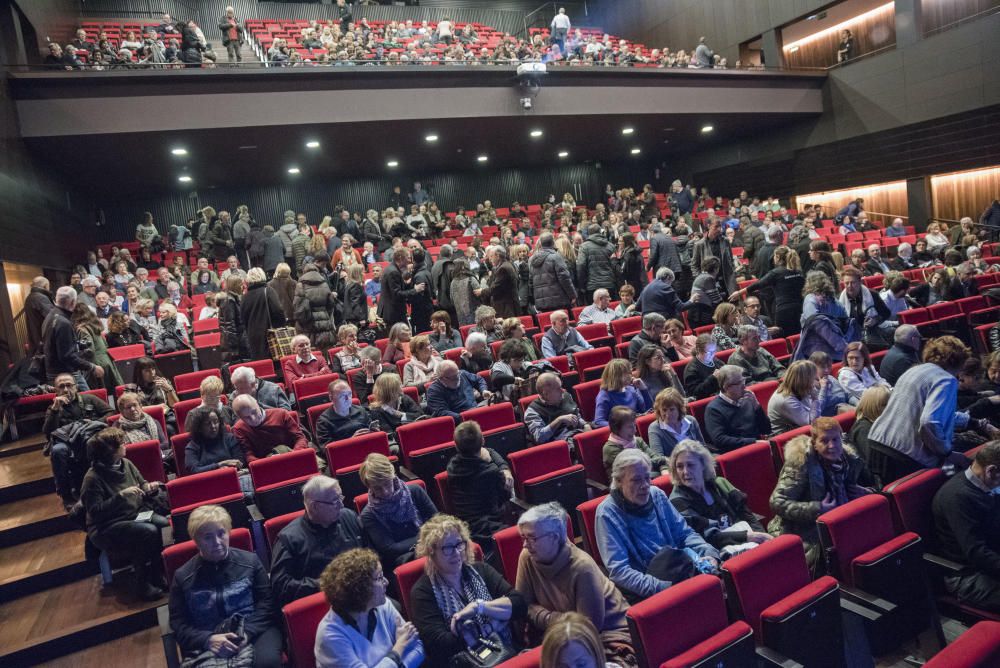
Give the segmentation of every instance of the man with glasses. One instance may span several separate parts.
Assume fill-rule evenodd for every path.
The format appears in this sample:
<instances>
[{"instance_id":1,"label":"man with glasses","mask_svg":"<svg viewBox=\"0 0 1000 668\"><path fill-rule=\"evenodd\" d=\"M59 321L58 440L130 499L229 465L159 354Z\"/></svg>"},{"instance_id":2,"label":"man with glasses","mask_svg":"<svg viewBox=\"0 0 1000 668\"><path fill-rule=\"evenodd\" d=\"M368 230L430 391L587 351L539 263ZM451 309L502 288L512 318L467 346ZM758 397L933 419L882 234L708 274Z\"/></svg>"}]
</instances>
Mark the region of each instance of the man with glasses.
<instances>
[{"instance_id":1,"label":"man with glasses","mask_svg":"<svg viewBox=\"0 0 1000 668\"><path fill-rule=\"evenodd\" d=\"M271 584L279 607L319 591L319 576L333 558L349 549L368 546L356 511L346 508L338 480L322 475L315 475L303 487L304 514L287 525L279 534L274 545L271 569Z\"/></svg>"},{"instance_id":2,"label":"man with glasses","mask_svg":"<svg viewBox=\"0 0 1000 668\"><path fill-rule=\"evenodd\" d=\"M426 394L427 412L434 417L449 416L460 422L460 413L476 407L480 401L488 401L493 395L487 389L486 382L482 377L460 369L454 361L447 360L440 363L438 370L438 379L429 386Z\"/></svg>"},{"instance_id":3,"label":"man with glasses","mask_svg":"<svg viewBox=\"0 0 1000 668\"><path fill-rule=\"evenodd\" d=\"M761 315L762 308L760 298L756 296L748 296L744 301L740 318L739 324L755 326L759 334L760 341L767 341L776 336L780 336L780 329L773 326L771 320L766 316Z\"/></svg>"},{"instance_id":4,"label":"man with glasses","mask_svg":"<svg viewBox=\"0 0 1000 668\"><path fill-rule=\"evenodd\" d=\"M715 452L727 452L742 446L751 444L770 433L771 427L768 417L753 393L747 390L744 369L738 366L728 364L715 371L721 390L706 408L705 417L706 434Z\"/></svg>"}]
</instances>

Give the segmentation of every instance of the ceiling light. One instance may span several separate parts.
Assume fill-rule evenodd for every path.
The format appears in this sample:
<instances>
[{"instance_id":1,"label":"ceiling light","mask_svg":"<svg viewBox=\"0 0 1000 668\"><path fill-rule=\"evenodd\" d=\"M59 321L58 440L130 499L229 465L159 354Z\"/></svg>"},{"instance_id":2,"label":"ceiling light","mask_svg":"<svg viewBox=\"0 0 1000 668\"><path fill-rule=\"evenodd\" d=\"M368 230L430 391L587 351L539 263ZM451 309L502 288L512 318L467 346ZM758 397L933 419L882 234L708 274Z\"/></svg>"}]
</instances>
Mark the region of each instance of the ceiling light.
<instances>
[{"instance_id":1,"label":"ceiling light","mask_svg":"<svg viewBox=\"0 0 1000 668\"><path fill-rule=\"evenodd\" d=\"M569 153L568 151L561 151L558 153L558 157L563 158L568 157Z\"/></svg>"},{"instance_id":2,"label":"ceiling light","mask_svg":"<svg viewBox=\"0 0 1000 668\"><path fill-rule=\"evenodd\" d=\"M395 160L391 160L387 162L387 166L391 168L393 168L398 167L399 163L399 162Z\"/></svg>"},{"instance_id":3,"label":"ceiling light","mask_svg":"<svg viewBox=\"0 0 1000 668\"><path fill-rule=\"evenodd\" d=\"M634 128L630 127L626 127L622 129L622 134L625 135L630 135L634 133Z\"/></svg>"},{"instance_id":4,"label":"ceiling light","mask_svg":"<svg viewBox=\"0 0 1000 668\"><path fill-rule=\"evenodd\" d=\"M435 142L439 139L438 135L434 134L430 134L426 136L425 137L425 141L430 142Z\"/></svg>"},{"instance_id":5,"label":"ceiling light","mask_svg":"<svg viewBox=\"0 0 1000 668\"><path fill-rule=\"evenodd\" d=\"M798 51L800 47L798 45L794 45L788 50L793 53Z\"/></svg>"},{"instance_id":6,"label":"ceiling light","mask_svg":"<svg viewBox=\"0 0 1000 668\"><path fill-rule=\"evenodd\" d=\"M296 167L292 167L287 170L289 174L299 174L300 172L300 168Z\"/></svg>"},{"instance_id":7,"label":"ceiling light","mask_svg":"<svg viewBox=\"0 0 1000 668\"><path fill-rule=\"evenodd\" d=\"M641 149L637 147L631 149L631 154L636 155L641 153Z\"/></svg>"},{"instance_id":8,"label":"ceiling light","mask_svg":"<svg viewBox=\"0 0 1000 668\"><path fill-rule=\"evenodd\" d=\"M487 155L480 155L477 157L477 161L481 162L485 162L489 159Z\"/></svg>"},{"instance_id":9,"label":"ceiling light","mask_svg":"<svg viewBox=\"0 0 1000 668\"><path fill-rule=\"evenodd\" d=\"M178 156L183 156L188 154L188 153L187 149L178 147L180 148L175 148L171 150L171 154Z\"/></svg>"},{"instance_id":10,"label":"ceiling light","mask_svg":"<svg viewBox=\"0 0 1000 668\"><path fill-rule=\"evenodd\" d=\"M192 181L192 177L187 175L183 175L178 178L179 181L183 183L187 183Z\"/></svg>"},{"instance_id":11,"label":"ceiling light","mask_svg":"<svg viewBox=\"0 0 1000 668\"><path fill-rule=\"evenodd\" d=\"M320 142L315 140L314 140L306 142L306 147L312 149L321 147L320 146Z\"/></svg>"},{"instance_id":12,"label":"ceiling light","mask_svg":"<svg viewBox=\"0 0 1000 668\"><path fill-rule=\"evenodd\" d=\"M706 125L701 128L701 132L704 133L708 133L713 131L714 130L714 126L710 125Z\"/></svg>"},{"instance_id":13,"label":"ceiling light","mask_svg":"<svg viewBox=\"0 0 1000 668\"><path fill-rule=\"evenodd\" d=\"M540 137L543 135L543 131L541 130L536 129L531 131L530 134L531 137L536 138Z\"/></svg>"}]
</instances>

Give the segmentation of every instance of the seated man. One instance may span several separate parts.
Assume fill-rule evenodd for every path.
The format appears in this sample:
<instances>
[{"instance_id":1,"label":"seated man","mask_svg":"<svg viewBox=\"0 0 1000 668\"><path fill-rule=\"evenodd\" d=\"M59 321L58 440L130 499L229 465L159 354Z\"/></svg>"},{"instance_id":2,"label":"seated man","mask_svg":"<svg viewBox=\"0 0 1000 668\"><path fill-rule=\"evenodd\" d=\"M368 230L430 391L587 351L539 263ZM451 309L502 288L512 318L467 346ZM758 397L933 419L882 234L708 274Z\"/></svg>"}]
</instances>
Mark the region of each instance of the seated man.
<instances>
[{"instance_id":1,"label":"seated man","mask_svg":"<svg viewBox=\"0 0 1000 668\"><path fill-rule=\"evenodd\" d=\"M719 552L688 526L662 490L651 485L652 466L648 455L636 449L625 449L617 456L613 464L611 481L612 493L597 507L595 533L599 551L610 578L627 597L638 601L666 589L690 572L690 564L693 559L696 572L714 573L718 567Z\"/></svg>"},{"instance_id":2,"label":"seated man","mask_svg":"<svg viewBox=\"0 0 1000 668\"><path fill-rule=\"evenodd\" d=\"M944 556L967 565L961 574L945 577L945 588L963 603L1000 613L1000 514L998 510L996 491L1000 486L1000 441L991 441L981 448L968 469L951 477L937 493L933 501L933 515L938 544Z\"/></svg>"},{"instance_id":3,"label":"seated man","mask_svg":"<svg viewBox=\"0 0 1000 668\"><path fill-rule=\"evenodd\" d=\"M528 618L535 629L542 632L556 623L564 612L580 612L593 622L605 647L632 645L625 614L628 606L621 593L601 570L590 555L574 545L567 535L567 513L557 502L550 502L529 508L518 520L518 529L525 546L519 557L515 588L524 596L528 606Z\"/></svg>"},{"instance_id":4,"label":"seated man","mask_svg":"<svg viewBox=\"0 0 1000 668\"><path fill-rule=\"evenodd\" d=\"M293 387L294 380L332 373L322 356L318 357L312 353L312 348L309 338L305 335L299 334L292 338L291 345L296 356L283 360L282 369L285 383L289 387Z\"/></svg>"},{"instance_id":5,"label":"seated man","mask_svg":"<svg viewBox=\"0 0 1000 668\"><path fill-rule=\"evenodd\" d=\"M590 428L583 419L577 406L570 393L563 390L560 376L554 373L547 373L540 374L536 381L536 388L539 396L529 404L524 413L524 421L534 443L541 444L559 440L572 441L573 436Z\"/></svg>"},{"instance_id":6,"label":"seated man","mask_svg":"<svg viewBox=\"0 0 1000 668\"><path fill-rule=\"evenodd\" d=\"M761 315L761 302L759 297L755 295L751 295L746 297L743 303L739 320L739 324L750 325L756 327L760 335L760 341L766 341L781 336L781 332L780 328L774 327L771 319L765 316Z\"/></svg>"},{"instance_id":7,"label":"seated man","mask_svg":"<svg viewBox=\"0 0 1000 668\"><path fill-rule=\"evenodd\" d=\"M330 383L328 387L328 394L332 405L321 414L316 423L316 440L323 445L336 441L367 433L369 429L370 419L368 412L363 406L353 405L351 388L346 381L337 380Z\"/></svg>"},{"instance_id":8,"label":"seated man","mask_svg":"<svg viewBox=\"0 0 1000 668\"><path fill-rule=\"evenodd\" d=\"M886 352L879 369L879 373L890 385L895 385L906 370L921 363L920 356L921 336L919 331L915 325L907 324L901 324L894 333L894 345Z\"/></svg>"},{"instance_id":9,"label":"seated man","mask_svg":"<svg viewBox=\"0 0 1000 668\"><path fill-rule=\"evenodd\" d=\"M360 349L358 354L361 361L361 371L354 375L352 383L352 389L364 407L368 405L368 397L374 393L374 387L378 377L384 373L395 373L396 369L388 370L382 365L382 355L377 346L370 346Z\"/></svg>"},{"instance_id":10,"label":"seated man","mask_svg":"<svg viewBox=\"0 0 1000 668\"><path fill-rule=\"evenodd\" d=\"M584 339L574 328L569 326L569 318L566 311L558 310L551 314L551 326L541 339L541 352L543 357L548 358L591 349L592 345Z\"/></svg>"},{"instance_id":11,"label":"seated man","mask_svg":"<svg viewBox=\"0 0 1000 668\"><path fill-rule=\"evenodd\" d=\"M239 395L233 402L233 409L239 419L232 429L245 455L248 464L256 459L300 449L311 449L294 413L280 408L264 409L260 406L255 398L249 395Z\"/></svg>"},{"instance_id":12,"label":"seated man","mask_svg":"<svg viewBox=\"0 0 1000 668\"><path fill-rule=\"evenodd\" d=\"M473 539L485 548L493 545L492 534L508 525L504 521L504 511L513 486L513 477L503 457L495 451L484 447L484 439L479 425L474 422L465 422L456 427L454 436L457 452L448 463L447 467L449 492L456 516L468 523Z\"/></svg>"},{"instance_id":13,"label":"seated man","mask_svg":"<svg viewBox=\"0 0 1000 668\"><path fill-rule=\"evenodd\" d=\"M729 358L728 364L737 366L742 369L749 383L756 383L781 379L784 375L785 369L770 352L760 347L761 340L758 328L754 325L739 325L737 332L739 345Z\"/></svg>"},{"instance_id":14,"label":"seated man","mask_svg":"<svg viewBox=\"0 0 1000 668\"><path fill-rule=\"evenodd\" d=\"M438 366L438 378L428 388L426 392L427 411L432 417L449 416L459 422L461 412L477 407L479 401L489 399L493 394L487 390L486 381L481 377L458 368L457 364L450 360L445 360Z\"/></svg>"},{"instance_id":15,"label":"seated man","mask_svg":"<svg viewBox=\"0 0 1000 668\"><path fill-rule=\"evenodd\" d=\"M597 290L593 293L593 303L583 309L578 319L578 325L596 324L594 323L607 324L617 318L615 310L610 307L610 292L606 289L602 288Z\"/></svg>"},{"instance_id":16,"label":"seated man","mask_svg":"<svg viewBox=\"0 0 1000 668\"><path fill-rule=\"evenodd\" d=\"M345 507L339 483L336 479L320 475L311 477L302 488L304 514L285 526L278 535L273 548L270 576L272 589L277 603L281 606L319 591L318 581L321 573L334 557L349 549L367 546L359 518L355 511Z\"/></svg>"},{"instance_id":17,"label":"seated man","mask_svg":"<svg viewBox=\"0 0 1000 668\"><path fill-rule=\"evenodd\" d=\"M107 403L92 394L80 394L73 374L61 373L55 377L53 383L57 394L45 415L42 431L49 439L44 452L50 456L56 490L66 508L71 508L79 497L80 486L89 467L86 444L88 439L106 426L105 420L113 411Z\"/></svg>"},{"instance_id":18,"label":"seated man","mask_svg":"<svg viewBox=\"0 0 1000 668\"><path fill-rule=\"evenodd\" d=\"M707 437L716 452L726 452L767 437L771 430L769 419L753 393L746 390L746 382L743 368L728 364L715 371L721 392L707 406L704 419Z\"/></svg>"},{"instance_id":19,"label":"seated man","mask_svg":"<svg viewBox=\"0 0 1000 668\"><path fill-rule=\"evenodd\" d=\"M279 408L290 411L293 407L288 397L280 386L273 382L257 378L253 368L244 366L232 371L231 378L234 390L229 396L231 405L239 395L248 395L254 397L263 409Z\"/></svg>"},{"instance_id":20,"label":"seated man","mask_svg":"<svg viewBox=\"0 0 1000 668\"><path fill-rule=\"evenodd\" d=\"M672 346L664 347L662 343L663 334L666 327L666 318L661 314L654 312L648 312L643 315L642 324L642 330L631 339L628 349L630 363L635 367L639 352L645 345L651 345L661 349L668 361L678 361L679 358L677 352Z\"/></svg>"}]
</instances>

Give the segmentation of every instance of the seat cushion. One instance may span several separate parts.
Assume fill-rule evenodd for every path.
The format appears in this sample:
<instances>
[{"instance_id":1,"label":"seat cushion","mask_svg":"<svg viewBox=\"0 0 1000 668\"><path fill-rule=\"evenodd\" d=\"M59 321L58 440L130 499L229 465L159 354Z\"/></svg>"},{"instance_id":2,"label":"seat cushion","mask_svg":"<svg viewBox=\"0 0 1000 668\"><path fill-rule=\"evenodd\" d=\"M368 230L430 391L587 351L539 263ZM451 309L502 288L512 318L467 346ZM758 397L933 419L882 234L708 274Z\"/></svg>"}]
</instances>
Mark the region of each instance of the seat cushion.
<instances>
[{"instance_id":1,"label":"seat cushion","mask_svg":"<svg viewBox=\"0 0 1000 668\"><path fill-rule=\"evenodd\" d=\"M662 663L660 668L686 668L710 657L721 650L742 640L753 637L753 629L743 621L736 621L711 637L697 644L686 651Z\"/></svg>"},{"instance_id":2,"label":"seat cushion","mask_svg":"<svg viewBox=\"0 0 1000 668\"><path fill-rule=\"evenodd\" d=\"M807 606L815 600L839 587L836 580L829 576L823 576L792 593L766 608L761 613L761 621L780 622Z\"/></svg>"}]
</instances>

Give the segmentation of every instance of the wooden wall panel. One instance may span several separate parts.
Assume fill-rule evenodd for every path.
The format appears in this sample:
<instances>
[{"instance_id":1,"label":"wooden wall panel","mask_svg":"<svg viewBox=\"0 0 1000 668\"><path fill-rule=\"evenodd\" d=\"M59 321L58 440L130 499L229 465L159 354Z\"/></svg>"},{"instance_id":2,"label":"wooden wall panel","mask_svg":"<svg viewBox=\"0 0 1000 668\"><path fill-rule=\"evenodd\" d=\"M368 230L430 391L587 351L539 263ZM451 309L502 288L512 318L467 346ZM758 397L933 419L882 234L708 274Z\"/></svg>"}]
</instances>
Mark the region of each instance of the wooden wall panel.
<instances>
[{"instance_id":1,"label":"wooden wall panel","mask_svg":"<svg viewBox=\"0 0 1000 668\"><path fill-rule=\"evenodd\" d=\"M854 36L854 57L856 57L894 45L896 40L895 27L895 5L891 2L875 10L867 12L835 29L828 29L799 41L784 46L783 51L787 68L828 68L837 65L837 51L839 47L841 30L845 28L851 30ZM797 45L797 50L792 50Z\"/></svg>"},{"instance_id":2,"label":"wooden wall panel","mask_svg":"<svg viewBox=\"0 0 1000 668\"><path fill-rule=\"evenodd\" d=\"M1000 7L1000 0L921 0L921 28L925 34L948 27L957 22Z\"/></svg>"},{"instance_id":3,"label":"wooden wall panel","mask_svg":"<svg viewBox=\"0 0 1000 668\"><path fill-rule=\"evenodd\" d=\"M967 215L977 221L982 213L991 202L1000 196L1000 166L991 168L931 177L931 185L934 217L956 220Z\"/></svg>"},{"instance_id":4,"label":"wooden wall panel","mask_svg":"<svg viewBox=\"0 0 1000 668\"><path fill-rule=\"evenodd\" d=\"M864 209L869 212L869 218L875 221L884 222L886 217L906 216L908 212L906 181L898 181L887 183L863 186L841 190L799 195L794 196L794 203L800 210L804 204L823 205L825 215L832 217L842 207L859 197L864 198ZM873 212L885 214L887 216L875 216Z\"/></svg>"}]
</instances>

